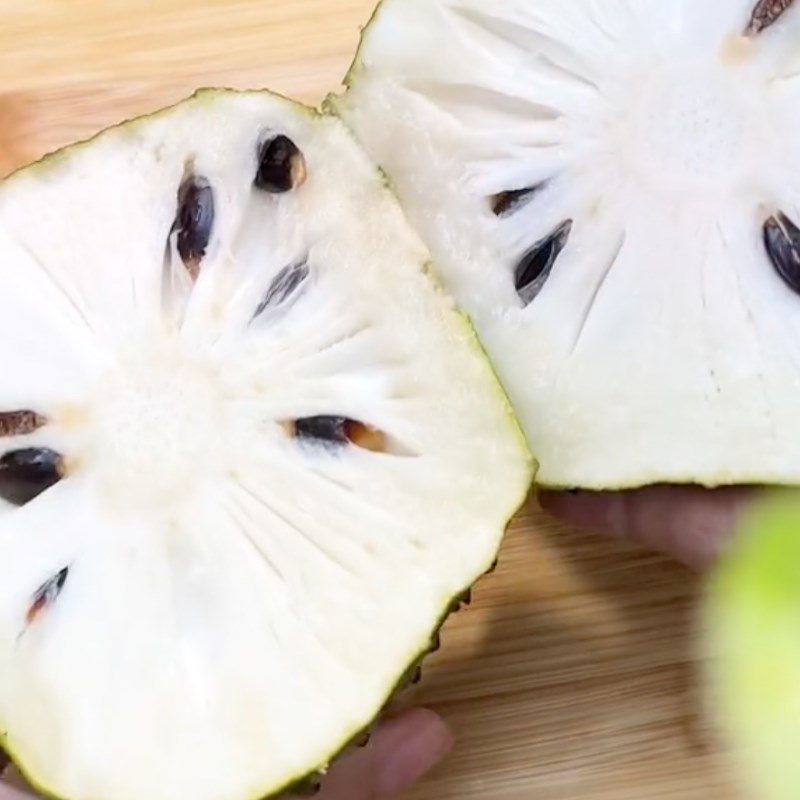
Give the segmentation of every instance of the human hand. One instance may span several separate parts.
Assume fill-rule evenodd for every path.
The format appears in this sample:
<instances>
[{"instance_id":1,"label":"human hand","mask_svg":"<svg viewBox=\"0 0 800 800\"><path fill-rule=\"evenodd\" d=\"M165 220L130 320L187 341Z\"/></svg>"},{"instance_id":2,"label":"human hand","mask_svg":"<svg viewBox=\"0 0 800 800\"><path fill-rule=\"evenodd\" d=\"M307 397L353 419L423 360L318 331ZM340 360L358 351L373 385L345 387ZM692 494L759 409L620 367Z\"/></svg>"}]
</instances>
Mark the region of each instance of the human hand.
<instances>
[{"instance_id":1,"label":"human hand","mask_svg":"<svg viewBox=\"0 0 800 800\"><path fill-rule=\"evenodd\" d=\"M703 570L710 566L730 538L742 513L754 495L754 489L740 487L711 490L694 487L668 487L664 486L617 493L580 492L576 493L542 492L539 499L543 509L554 516L583 528L637 541L675 558L696 570Z\"/></svg>"},{"instance_id":2,"label":"human hand","mask_svg":"<svg viewBox=\"0 0 800 800\"><path fill-rule=\"evenodd\" d=\"M432 711L420 709L410 711L382 723L366 747L355 750L338 761L331 769L316 800L389 800L410 788L449 753L453 744L452 736L442 720ZM34 794L0 783L0 800L33 800Z\"/></svg>"}]
</instances>

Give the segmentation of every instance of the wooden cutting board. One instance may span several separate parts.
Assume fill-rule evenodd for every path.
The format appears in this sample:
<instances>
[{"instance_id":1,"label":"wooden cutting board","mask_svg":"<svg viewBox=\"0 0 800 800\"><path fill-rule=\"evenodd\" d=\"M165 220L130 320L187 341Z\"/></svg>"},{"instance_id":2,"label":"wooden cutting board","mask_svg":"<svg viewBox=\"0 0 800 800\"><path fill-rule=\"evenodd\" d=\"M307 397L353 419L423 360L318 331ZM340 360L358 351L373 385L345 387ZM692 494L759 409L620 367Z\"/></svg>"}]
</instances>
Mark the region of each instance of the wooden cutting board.
<instances>
[{"instance_id":1,"label":"wooden cutting board","mask_svg":"<svg viewBox=\"0 0 800 800\"><path fill-rule=\"evenodd\" d=\"M428 662L423 683L405 702L429 703L444 714L458 733L458 749L448 764L410 795L417 800L695 800L735 798L726 774L725 758L715 751L698 711L692 623L698 584L688 573L660 558L636 548L577 533L546 519L530 504L514 525L497 572L480 583L473 606L452 619L445 631L442 650ZM0 0L0 172L5 172L71 140L86 137L102 127L180 99L199 86L269 87L312 103L337 87L355 49L359 27L370 17L371 0Z\"/></svg>"}]
</instances>

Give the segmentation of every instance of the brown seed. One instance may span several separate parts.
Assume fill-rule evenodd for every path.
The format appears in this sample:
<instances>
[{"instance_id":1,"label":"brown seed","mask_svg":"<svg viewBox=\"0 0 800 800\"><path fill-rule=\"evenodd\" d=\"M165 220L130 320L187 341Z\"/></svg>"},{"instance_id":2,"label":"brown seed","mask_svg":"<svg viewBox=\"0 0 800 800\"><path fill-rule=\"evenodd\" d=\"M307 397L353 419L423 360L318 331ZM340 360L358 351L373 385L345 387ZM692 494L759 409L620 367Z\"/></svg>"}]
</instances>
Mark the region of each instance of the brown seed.
<instances>
[{"instance_id":1,"label":"brown seed","mask_svg":"<svg viewBox=\"0 0 800 800\"><path fill-rule=\"evenodd\" d=\"M47 423L47 419L38 413L28 410L19 410L21 411L0 412L0 437L20 436L29 434L42 427Z\"/></svg>"},{"instance_id":2,"label":"brown seed","mask_svg":"<svg viewBox=\"0 0 800 800\"><path fill-rule=\"evenodd\" d=\"M386 452L388 444L386 435L382 432L361 422L340 416L319 416L295 420L282 424L288 434L300 440L328 445L340 446L351 444L362 449L379 453Z\"/></svg>"},{"instance_id":3,"label":"brown seed","mask_svg":"<svg viewBox=\"0 0 800 800\"><path fill-rule=\"evenodd\" d=\"M745 31L745 36L755 36L767 29L777 22L781 17L793 4L794 0L759 0L755 7L750 21Z\"/></svg>"},{"instance_id":4,"label":"brown seed","mask_svg":"<svg viewBox=\"0 0 800 800\"><path fill-rule=\"evenodd\" d=\"M261 147L258 159L258 168L254 183L257 188L272 194L284 194L303 185L307 177L307 169L305 159L302 153L292 140L284 135L278 135L264 143Z\"/></svg>"},{"instance_id":5,"label":"brown seed","mask_svg":"<svg viewBox=\"0 0 800 800\"><path fill-rule=\"evenodd\" d=\"M500 217L508 216L513 213L526 204L539 192L545 187L546 183L540 183L533 186L521 189L505 191L491 197L490 200L490 205L495 216Z\"/></svg>"},{"instance_id":6,"label":"brown seed","mask_svg":"<svg viewBox=\"0 0 800 800\"><path fill-rule=\"evenodd\" d=\"M384 433L372 427L356 421L349 420L346 426L346 434L349 441L356 446L360 448L371 452L378 453L386 452L387 448L387 438Z\"/></svg>"},{"instance_id":7,"label":"brown seed","mask_svg":"<svg viewBox=\"0 0 800 800\"><path fill-rule=\"evenodd\" d=\"M178 252L192 279L196 281L199 275L200 266L210 241L215 215L215 205L213 189L205 178L197 176L190 176L183 181L178 191L178 210L173 230L177 235L177 246Z\"/></svg>"}]
</instances>

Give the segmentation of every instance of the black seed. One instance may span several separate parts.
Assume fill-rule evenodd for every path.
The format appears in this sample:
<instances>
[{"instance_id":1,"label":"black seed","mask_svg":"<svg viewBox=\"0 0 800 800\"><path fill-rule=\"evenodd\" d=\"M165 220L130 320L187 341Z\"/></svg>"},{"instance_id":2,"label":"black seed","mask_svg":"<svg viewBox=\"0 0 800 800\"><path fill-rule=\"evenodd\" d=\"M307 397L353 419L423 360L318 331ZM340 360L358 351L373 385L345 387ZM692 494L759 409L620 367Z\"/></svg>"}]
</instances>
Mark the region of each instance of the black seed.
<instances>
[{"instance_id":1,"label":"black seed","mask_svg":"<svg viewBox=\"0 0 800 800\"><path fill-rule=\"evenodd\" d=\"M0 497L10 503L21 507L57 483L63 476L63 459L61 455L49 449L30 448L18 450L7 453L0 458Z\"/></svg>"},{"instance_id":2,"label":"black seed","mask_svg":"<svg viewBox=\"0 0 800 800\"><path fill-rule=\"evenodd\" d=\"M567 220L559 225L555 230L544 239L536 243L521 259L515 270L515 285L518 295L525 305L529 305L541 291L549 277L555 263L568 241L573 225L572 220Z\"/></svg>"},{"instance_id":3,"label":"black seed","mask_svg":"<svg viewBox=\"0 0 800 800\"><path fill-rule=\"evenodd\" d=\"M745 31L745 36L755 36L767 29L777 22L781 17L793 4L795 0L759 0L755 7L750 21Z\"/></svg>"},{"instance_id":4,"label":"black seed","mask_svg":"<svg viewBox=\"0 0 800 800\"><path fill-rule=\"evenodd\" d=\"M258 159L258 169L254 183L257 188L273 194L283 194L302 185L305 181L307 174L305 160L302 153L292 140L283 135L278 135L262 145Z\"/></svg>"},{"instance_id":5,"label":"black seed","mask_svg":"<svg viewBox=\"0 0 800 800\"><path fill-rule=\"evenodd\" d=\"M307 262L301 262L285 268L276 276L258 307L253 318L259 317L268 307L279 305L287 300L305 281L309 274L309 268Z\"/></svg>"},{"instance_id":6,"label":"black seed","mask_svg":"<svg viewBox=\"0 0 800 800\"><path fill-rule=\"evenodd\" d=\"M349 442L346 431L348 419L343 417L331 416L318 416L303 419L299 419L294 422L294 436L299 439L311 440L333 444L345 445Z\"/></svg>"},{"instance_id":7,"label":"black seed","mask_svg":"<svg viewBox=\"0 0 800 800\"><path fill-rule=\"evenodd\" d=\"M387 440L385 434L361 422L344 417L336 416L319 416L301 419L288 424L288 429L293 436L300 440L328 445L340 446L352 444L362 449L374 452L386 452L387 446Z\"/></svg>"},{"instance_id":8,"label":"black seed","mask_svg":"<svg viewBox=\"0 0 800 800\"><path fill-rule=\"evenodd\" d=\"M213 189L205 178L192 175L181 184L178 194L178 210L173 230L177 235L177 250L193 281L198 278L201 262L206 252L211 236L215 215L215 205Z\"/></svg>"},{"instance_id":9,"label":"black seed","mask_svg":"<svg viewBox=\"0 0 800 800\"><path fill-rule=\"evenodd\" d=\"M800 294L800 230L784 213L780 212L775 216L771 217L764 223L764 241L767 252L777 272L787 285L796 293Z\"/></svg>"},{"instance_id":10,"label":"black seed","mask_svg":"<svg viewBox=\"0 0 800 800\"><path fill-rule=\"evenodd\" d=\"M526 204L540 191L545 187L546 183L541 183L531 187L515 190L511 190L500 193L490 198L490 202L493 213L499 217L504 217L513 213Z\"/></svg>"},{"instance_id":11,"label":"black seed","mask_svg":"<svg viewBox=\"0 0 800 800\"><path fill-rule=\"evenodd\" d=\"M0 412L0 437L5 437L27 435L33 432L47 423L46 418L33 411L27 410L19 410L21 411L4 412Z\"/></svg>"},{"instance_id":12,"label":"black seed","mask_svg":"<svg viewBox=\"0 0 800 800\"><path fill-rule=\"evenodd\" d=\"M34 595L30 606L26 616L26 623L30 624L36 620L38 616L48 608L56 601L64 587L69 573L69 568L65 567L41 586L39 588Z\"/></svg>"}]
</instances>

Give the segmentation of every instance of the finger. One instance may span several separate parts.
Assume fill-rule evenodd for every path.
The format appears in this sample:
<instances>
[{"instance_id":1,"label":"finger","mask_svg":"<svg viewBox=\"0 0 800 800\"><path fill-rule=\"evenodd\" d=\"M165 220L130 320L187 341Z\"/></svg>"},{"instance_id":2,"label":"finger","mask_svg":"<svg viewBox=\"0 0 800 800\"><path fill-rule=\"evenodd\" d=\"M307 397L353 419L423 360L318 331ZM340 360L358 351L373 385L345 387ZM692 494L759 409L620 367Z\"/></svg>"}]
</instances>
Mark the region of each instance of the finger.
<instances>
[{"instance_id":1,"label":"finger","mask_svg":"<svg viewBox=\"0 0 800 800\"><path fill-rule=\"evenodd\" d=\"M334 765L325 780L316 800L388 800L409 789L449 754L453 746L453 737L441 718L432 711L420 709L407 712L382 724L366 746L347 755Z\"/></svg>"},{"instance_id":2,"label":"finger","mask_svg":"<svg viewBox=\"0 0 800 800\"><path fill-rule=\"evenodd\" d=\"M555 516L580 527L634 540L674 557L694 569L701 570L710 566L732 535L738 520L752 498L754 490L750 488L731 488L708 490L697 487L653 487L622 493L603 493L581 492L575 494L543 492L539 496L542 508Z\"/></svg>"},{"instance_id":3,"label":"finger","mask_svg":"<svg viewBox=\"0 0 800 800\"><path fill-rule=\"evenodd\" d=\"M0 800L35 800L33 795L28 793L24 793L3 783L0 783Z\"/></svg>"}]
</instances>

